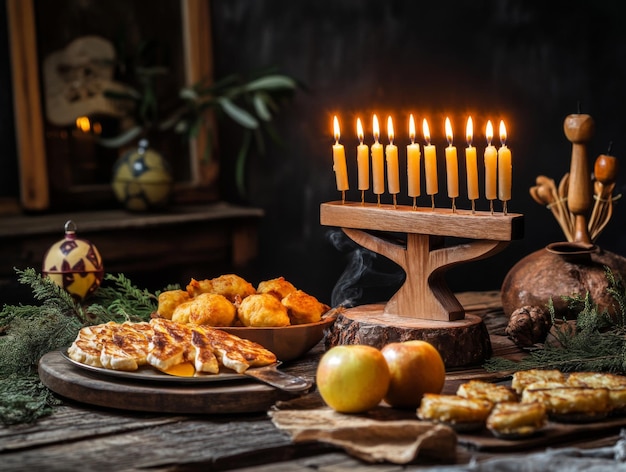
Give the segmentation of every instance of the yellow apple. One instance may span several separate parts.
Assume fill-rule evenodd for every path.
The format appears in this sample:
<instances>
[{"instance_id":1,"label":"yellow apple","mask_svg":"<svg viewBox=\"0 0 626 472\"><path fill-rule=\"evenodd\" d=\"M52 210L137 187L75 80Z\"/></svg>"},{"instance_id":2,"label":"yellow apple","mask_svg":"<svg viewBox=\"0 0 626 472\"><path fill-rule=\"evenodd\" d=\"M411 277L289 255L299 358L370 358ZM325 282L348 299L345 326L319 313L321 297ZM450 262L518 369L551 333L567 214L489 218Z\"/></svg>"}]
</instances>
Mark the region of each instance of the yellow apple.
<instances>
[{"instance_id":1,"label":"yellow apple","mask_svg":"<svg viewBox=\"0 0 626 472\"><path fill-rule=\"evenodd\" d=\"M444 385L445 379L445 366L439 351L428 342L419 340L390 343L383 347L381 351L387 362L390 373L390 383L384 401L393 407L406 408L415 408L419 406L424 393L440 393Z\"/></svg>"},{"instance_id":2,"label":"yellow apple","mask_svg":"<svg viewBox=\"0 0 626 472\"><path fill-rule=\"evenodd\" d=\"M326 404L338 412L347 413L356 413L366 411L378 405L385 395L388 389L390 376L388 367L384 357L379 349L365 345L338 345L328 350L321 358L316 373L316 381L319 392Z\"/></svg>"}]
</instances>

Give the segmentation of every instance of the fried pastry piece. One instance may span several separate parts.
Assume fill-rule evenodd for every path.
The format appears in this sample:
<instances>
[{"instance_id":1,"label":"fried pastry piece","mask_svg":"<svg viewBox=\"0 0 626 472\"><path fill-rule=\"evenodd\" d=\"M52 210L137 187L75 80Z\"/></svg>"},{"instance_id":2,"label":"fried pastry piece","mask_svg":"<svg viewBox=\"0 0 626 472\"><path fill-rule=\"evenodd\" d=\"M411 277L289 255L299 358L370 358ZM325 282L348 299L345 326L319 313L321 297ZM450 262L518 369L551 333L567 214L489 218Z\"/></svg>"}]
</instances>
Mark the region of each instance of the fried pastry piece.
<instances>
[{"instance_id":1,"label":"fried pastry piece","mask_svg":"<svg viewBox=\"0 0 626 472\"><path fill-rule=\"evenodd\" d=\"M237 309L237 316L243 326L254 327L278 327L290 325L290 321L286 307L275 297L267 293L251 295L242 300Z\"/></svg>"},{"instance_id":2,"label":"fried pastry piece","mask_svg":"<svg viewBox=\"0 0 626 472\"><path fill-rule=\"evenodd\" d=\"M172 319L173 311L181 304L190 300L189 292L181 290L171 290L169 291L165 291L159 294L158 299L158 304L157 313L162 317L168 319Z\"/></svg>"},{"instance_id":3,"label":"fried pastry piece","mask_svg":"<svg viewBox=\"0 0 626 472\"><path fill-rule=\"evenodd\" d=\"M493 403L508 402L517 402L517 396L515 392L509 388L503 385L498 385L480 380L471 380L468 382L461 384L457 390L457 395L466 398L471 398L487 400Z\"/></svg>"},{"instance_id":4,"label":"fried pastry piece","mask_svg":"<svg viewBox=\"0 0 626 472\"><path fill-rule=\"evenodd\" d=\"M197 337L202 339L202 343L210 348L222 365L239 373L244 373L250 366L255 367L269 365L277 361L275 354L265 348L259 344L249 340L240 338L236 336L221 330L203 326L196 326L192 330Z\"/></svg>"},{"instance_id":5,"label":"fried pastry piece","mask_svg":"<svg viewBox=\"0 0 626 472\"><path fill-rule=\"evenodd\" d=\"M203 293L176 307L172 315L171 319L176 322L212 326L231 326L235 320L236 316L236 309L234 305L222 295L211 293Z\"/></svg>"},{"instance_id":6,"label":"fried pastry piece","mask_svg":"<svg viewBox=\"0 0 626 472\"><path fill-rule=\"evenodd\" d=\"M109 337L103 341L102 349L100 359L103 367L114 370L131 371L137 370L139 366L146 364L150 340L153 334L152 326L147 322L133 323L127 322L125 323L112 325Z\"/></svg>"},{"instance_id":7,"label":"fried pastry piece","mask_svg":"<svg viewBox=\"0 0 626 472\"><path fill-rule=\"evenodd\" d=\"M210 341L206 336L204 331L192 327L191 332L191 342L195 349L194 364L195 370L199 372L219 374L219 363L211 345Z\"/></svg>"},{"instance_id":8,"label":"fried pastry piece","mask_svg":"<svg viewBox=\"0 0 626 472\"><path fill-rule=\"evenodd\" d=\"M612 413L619 414L626 412L626 376L609 373L589 372L574 372L569 375L567 381L567 385L584 386L595 388L607 388L609 391L609 400Z\"/></svg>"},{"instance_id":9,"label":"fried pastry piece","mask_svg":"<svg viewBox=\"0 0 626 472\"><path fill-rule=\"evenodd\" d=\"M522 395L522 403L538 402L544 405L548 414L555 419L562 420L582 421L587 418L590 420L607 414L610 410L609 390L605 388L578 387L558 385L546 387L546 383L536 383L526 387Z\"/></svg>"},{"instance_id":10,"label":"fried pastry piece","mask_svg":"<svg viewBox=\"0 0 626 472\"><path fill-rule=\"evenodd\" d=\"M166 370L171 367L180 363L193 360L195 353L195 348L191 343L191 329L189 325L175 322L170 320L155 318L150 321L154 331L154 333L149 344L149 352L147 358L148 363L160 370Z\"/></svg>"},{"instance_id":11,"label":"fried pastry piece","mask_svg":"<svg viewBox=\"0 0 626 472\"><path fill-rule=\"evenodd\" d=\"M291 293L296 291L296 287L290 282L286 280L283 276L273 279L260 282L257 287L256 292L259 293L268 293L275 296L279 300L281 300Z\"/></svg>"},{"instance_id":12,"label":"fried pastry piece","mask_svg":"<svg viewBox=\"0 0 626 472\"><path fill-rule=\"evenodd\" d=\"M496 404L488 417L486 421L486 426L495 436L507 438L528 436L534 433L543 427L547 420L546 408L542 403L536 402L521 403L508 401Z\"/></svg>"},{"instance_id":13,"label":"fried pastry piece","mask_svg":"<svg viewBox=\"0 0 626 472\"><path fill-rule=\"evenodd\" d=\"M234 274L225 274L212 279L208 279L200 281L194 279L187 285L186 289L190 296L195 297L202 293L213 293L222 295L230 301L234 303L244 299L248 296L256 293L254 286L243 278Z\"/></svg>"},{"instance_id":14,"label":"fried pastry piece","mask_svg":"<svg viewBox=\"0 0 626 472\"><path fill-rule=\"evenodd\" d=\"M315 323L321 321L321 315L330 309L330 307L320 302L314 297L300 290L295 290L282 299L281 303L287 308L291 324L296 324Z\"/></svg>"},{"instance_id":15,"label":"fried pastry piece","mask_svg":"<svg viewBox=\"0 0 626 472\"><path fill-rule=\"evenodd\" d=\"M418 408L417 413L418 417L423 420L427 420L454 425L467 423L471 424L484 423L492 409L493 405L489 400L465 398L457 395L450 395L425 393Z\"/></svg>"},{"instance_id":16,"label":"fried pastry piece","mask_svg":"<svg viewBox=\"0 0 626 472\"><path fill-rule=\"evenodd\" d=\"M518 395L522 394L526 386L535 382L546 381L555 382L564 384L566 381L564 374L558 370L554 369L547 370L539 369L531 369L529 370L514 372L512 382L512 387Z\"/></svg>"},{"instance_id":17,"label":"fried pastry piece","mask_svg":"<svg viewBox=\"0 0 626 472\"><path fill-rule=\"evenodd\" d=\"M102 351L103 341L111 336L112 328L116 323L110 322L108 323L91 326L87 326L80 329L75 339L68 349L68 356L75 361L88 365L96 367L103 367L100 358Z\"/></svg>"}]
</instances>

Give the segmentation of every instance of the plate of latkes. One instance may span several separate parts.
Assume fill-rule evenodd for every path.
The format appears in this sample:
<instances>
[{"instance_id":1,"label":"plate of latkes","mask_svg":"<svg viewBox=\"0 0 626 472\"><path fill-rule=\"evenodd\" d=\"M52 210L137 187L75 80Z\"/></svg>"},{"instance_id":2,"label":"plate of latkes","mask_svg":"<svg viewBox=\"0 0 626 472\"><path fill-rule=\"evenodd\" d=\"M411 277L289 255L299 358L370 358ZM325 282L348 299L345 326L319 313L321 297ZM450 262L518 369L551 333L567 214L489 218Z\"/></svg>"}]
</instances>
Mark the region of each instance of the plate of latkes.
<instances>
[{"instance_id":1,"label":"plate of latkes","mask_svg":"<svg viewBox=\"0 0 626 472\"><path fill-rule=\"evenodd\" d=\"M179 369L172 369L172 373L163 372L150 365L143 365L132 371L117 370L85 364L77 361L69 357L66 348L60 350L61 356L74 365L84 370L111 377L129 380L134 380L164 383L200 383L233 381L247 379L257 370L270 368L274 368L280 365L280 361L268 366L249 369L248 375L238 373L230 369L221 367L219 374L211 374L194 371L190 376L185 374L185 366L179 366Z\"/></svg>"}]
</instances>

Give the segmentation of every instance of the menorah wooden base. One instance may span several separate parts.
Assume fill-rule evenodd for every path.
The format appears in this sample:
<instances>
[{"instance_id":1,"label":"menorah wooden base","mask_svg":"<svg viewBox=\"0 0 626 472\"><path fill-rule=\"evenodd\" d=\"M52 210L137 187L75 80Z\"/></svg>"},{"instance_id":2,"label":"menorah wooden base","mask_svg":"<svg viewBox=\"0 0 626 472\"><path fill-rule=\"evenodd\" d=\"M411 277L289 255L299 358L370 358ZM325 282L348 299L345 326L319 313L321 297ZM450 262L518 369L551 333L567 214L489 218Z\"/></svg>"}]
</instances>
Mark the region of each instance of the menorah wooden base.
<instances>
[{"instance_id":1,"label":"menorah wooden base","mask_svg":"<svg viewBox=\"0 0 626 472\"><path fill-rule=\"evenodd\" d=\"M412 340L426 340L437 348L447 368L481 364L491 356L492 350L488 332L481 317L466 313L464 319L453 321L437 321L396 316L384 313L384 304L369 304L348 309L342 312L326 334L325 343L327 348L338 345L351 344L363 344L381 348L388 343Z\"/></svg>"}]
</instances>

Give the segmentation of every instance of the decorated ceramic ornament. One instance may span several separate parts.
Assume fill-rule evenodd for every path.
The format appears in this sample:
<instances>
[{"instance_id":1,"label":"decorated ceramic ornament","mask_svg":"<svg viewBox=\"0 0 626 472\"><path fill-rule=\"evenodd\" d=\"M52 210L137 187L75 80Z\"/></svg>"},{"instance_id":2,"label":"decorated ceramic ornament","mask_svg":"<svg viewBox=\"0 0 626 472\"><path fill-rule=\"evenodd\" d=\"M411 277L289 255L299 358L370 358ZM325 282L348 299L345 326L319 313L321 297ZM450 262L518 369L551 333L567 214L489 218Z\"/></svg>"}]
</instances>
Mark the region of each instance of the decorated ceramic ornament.
<instances>
[{"instance_id":1,"label":"decorated ceramic ornament","mask_svg":"<svg viewBox=\"0 0 626 472\"><path fill-rule=\"evenodd\" d=\"M45 254L42 269L42 273L68 292L77 300L81 301L97 290L103 278L104 270L101 256L98 250L91 242L76 237L76 225L70 220L65 223L65 238L52 245Z\"/></svg>"},{"instance_id":2,"label":"decorated ceramic ornament","mask_svg":"<svg viewBox=\"0 0 626 472\"><path fill-rule=\"evenodd\" d=\"M137 149L132 150L121 156L114 166L112 186L115 196L129 211L143 211L161 208L168 202L172 185L172 177L168 164L162 156L148 145L148 141L144 139L139 142Z\"/></svg>"}]
</instances>

